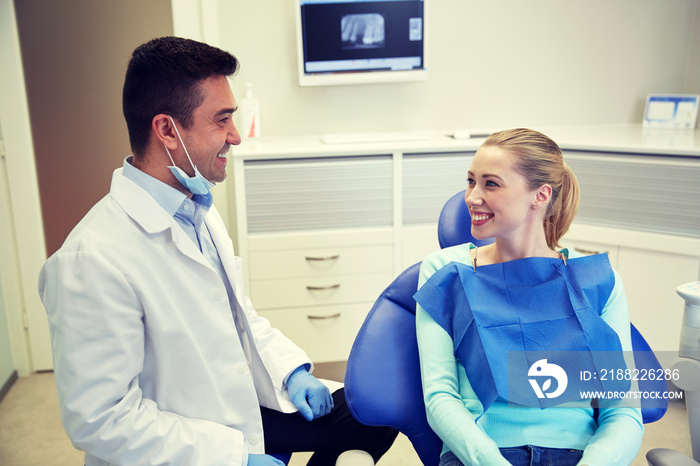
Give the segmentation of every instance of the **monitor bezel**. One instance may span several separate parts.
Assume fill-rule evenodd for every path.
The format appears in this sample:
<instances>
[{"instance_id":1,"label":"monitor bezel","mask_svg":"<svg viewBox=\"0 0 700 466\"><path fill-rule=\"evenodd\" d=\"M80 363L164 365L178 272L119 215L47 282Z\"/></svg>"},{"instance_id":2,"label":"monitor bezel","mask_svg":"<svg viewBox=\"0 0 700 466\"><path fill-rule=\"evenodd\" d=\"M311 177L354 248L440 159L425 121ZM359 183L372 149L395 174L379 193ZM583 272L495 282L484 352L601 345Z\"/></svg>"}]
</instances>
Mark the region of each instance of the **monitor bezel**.
<instances>
[{"instance_id":1,"label":"monitor bezel","mask_svg":"<svg viewBox=\"0 0 700 466\"><path fill-rule=\"evenodd\" d=\"M301 10L301 0L295 0L296 31L297 39L297 64L299 85L303 87L312 86L325 86L382 83L417 82L428 80L428 74L428 8L429 0L421 0L423 4L423 67L419 69L402 71L382 71L339 73L309 74L305 73L303 36Z\"/></svg>"}]
</instances>

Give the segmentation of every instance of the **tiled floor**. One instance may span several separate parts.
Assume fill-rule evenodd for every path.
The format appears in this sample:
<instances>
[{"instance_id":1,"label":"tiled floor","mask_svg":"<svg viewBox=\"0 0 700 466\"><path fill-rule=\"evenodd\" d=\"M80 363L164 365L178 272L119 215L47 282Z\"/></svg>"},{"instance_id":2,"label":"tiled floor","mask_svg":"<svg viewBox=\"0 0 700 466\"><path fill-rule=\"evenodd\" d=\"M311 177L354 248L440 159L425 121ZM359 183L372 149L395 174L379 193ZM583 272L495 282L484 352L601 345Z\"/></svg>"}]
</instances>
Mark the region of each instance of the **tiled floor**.
<instances>
[{"instance_id":1,"label":"tiled floor","mask_svg":"<svg viewBox=\"0 0 700 466\"><path fill-rule=\"evenodd\" d=\"M53 373L39 373L26 378L19 378L0 405L0 466L75 466L83 464L82 453L74 449L62 429ZM645 466L644 453L653 448L673 448L690 455L689 432L685 407L682 403L673 403L665 417L659 421L645 426L646 432L640 453L632 464L636 466ZM379 463L379 466L421 466L418 458L406 437L400 436L394 445ZM303 466L308 458L309 454L294 454L290 466Z\"/></svg>"}]
</instances>

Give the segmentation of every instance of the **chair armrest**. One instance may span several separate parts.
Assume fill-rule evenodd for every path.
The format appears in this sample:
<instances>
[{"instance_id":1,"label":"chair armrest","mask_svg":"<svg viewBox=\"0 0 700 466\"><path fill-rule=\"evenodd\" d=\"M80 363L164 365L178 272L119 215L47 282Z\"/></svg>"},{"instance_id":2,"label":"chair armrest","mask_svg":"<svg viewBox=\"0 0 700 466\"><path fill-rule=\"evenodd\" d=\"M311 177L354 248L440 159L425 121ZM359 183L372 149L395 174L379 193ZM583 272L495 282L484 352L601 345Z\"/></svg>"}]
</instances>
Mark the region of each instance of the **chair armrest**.
<instances>
[{"instance_id":1,"label":"chair armrest","mask_svg":"<svg viewBox=\"0 0 700 466\"><path fill-rule=\"evenodd\" d=\"M683 454L674 450L663 448L656 448L658 449L653 449L646 453L646 458L649 466L700 466L700 463L697 462Z\"/></svg>"}]
</instances>

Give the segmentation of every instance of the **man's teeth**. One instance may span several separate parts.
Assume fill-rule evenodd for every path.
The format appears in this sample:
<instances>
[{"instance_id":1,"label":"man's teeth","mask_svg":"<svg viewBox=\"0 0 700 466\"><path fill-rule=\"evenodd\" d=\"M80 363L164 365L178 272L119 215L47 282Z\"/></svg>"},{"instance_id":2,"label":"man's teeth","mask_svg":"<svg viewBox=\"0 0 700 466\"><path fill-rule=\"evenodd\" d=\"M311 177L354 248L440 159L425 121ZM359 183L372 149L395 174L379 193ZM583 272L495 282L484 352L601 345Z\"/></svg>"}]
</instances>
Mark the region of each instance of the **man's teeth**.
<instances>
[{"instance_id":1,"label":"man's teeth","mask_svg":"<svg viewBox=\"0 0 700 466\"><path fill-rule=\"evenodd\" d=\"M474 215L473 216L473 220L478 221L486 220L490 218L492 216L490 215L482 215L476 214Z\"/></svg>"},{"instance_id":2,"label":"man's teeth","mask_svg":"<svg viewBox=\"0 0 700 466\"><path fill-rule=\"evenodd\" d=\"M227 153L223 153L225 154L217 154L217 157L220 158L225 158L223 159L227 158Z\"/></svg>"}]
</instances>

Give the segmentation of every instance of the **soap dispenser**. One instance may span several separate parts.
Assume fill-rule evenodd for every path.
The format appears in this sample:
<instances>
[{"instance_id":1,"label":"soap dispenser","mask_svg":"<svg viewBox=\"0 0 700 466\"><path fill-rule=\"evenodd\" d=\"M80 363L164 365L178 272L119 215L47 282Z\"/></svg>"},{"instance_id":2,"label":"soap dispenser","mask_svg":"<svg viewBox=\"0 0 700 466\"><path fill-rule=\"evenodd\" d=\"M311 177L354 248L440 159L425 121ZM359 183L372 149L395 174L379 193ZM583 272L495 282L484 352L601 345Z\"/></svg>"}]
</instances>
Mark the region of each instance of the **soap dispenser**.
<instances>
[{"instance_id":1,"label":"soap dispenser","mask_svg":"<svg viewBox=\"0 0 700 466\"><path fill-rule=\"evenodd\" d=\"M246 93L240 104L241 118L242 123L241 134L244 138L256 138L261 136L260 119L260 108L258 99L253 96L252 83L248 82L246 85Z\"/></svg>"}]
</instances>

